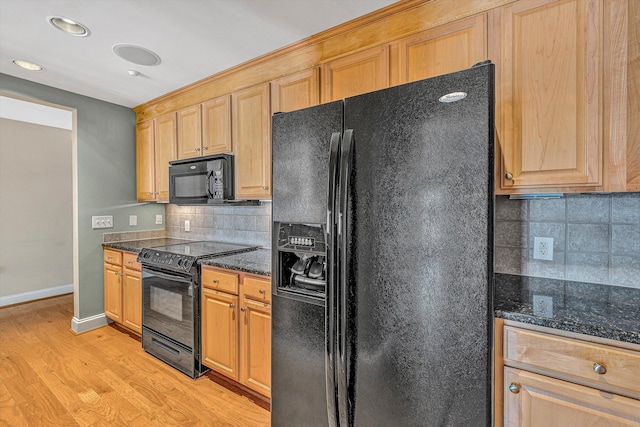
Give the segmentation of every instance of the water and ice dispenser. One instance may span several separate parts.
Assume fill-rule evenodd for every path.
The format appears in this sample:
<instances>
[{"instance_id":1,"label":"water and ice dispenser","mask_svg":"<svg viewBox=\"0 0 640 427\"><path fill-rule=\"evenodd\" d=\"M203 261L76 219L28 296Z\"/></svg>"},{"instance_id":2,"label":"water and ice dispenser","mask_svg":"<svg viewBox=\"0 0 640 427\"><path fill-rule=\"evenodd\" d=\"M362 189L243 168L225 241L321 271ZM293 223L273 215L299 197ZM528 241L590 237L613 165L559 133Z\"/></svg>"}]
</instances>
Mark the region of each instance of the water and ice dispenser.
<instances>
[{"instance_id":1,"label":"water and ice dispenser","mask_svg":"<svg viewBox=\"0 0 640 427\"><path fill-rule=\"evenodd\" d=\"M321 299L325 298L326 278L326 246L324 225L275 223L274 225L278 228L276 247L277 279L277 292L282 293Z\"/></svg>"}]
</instances>

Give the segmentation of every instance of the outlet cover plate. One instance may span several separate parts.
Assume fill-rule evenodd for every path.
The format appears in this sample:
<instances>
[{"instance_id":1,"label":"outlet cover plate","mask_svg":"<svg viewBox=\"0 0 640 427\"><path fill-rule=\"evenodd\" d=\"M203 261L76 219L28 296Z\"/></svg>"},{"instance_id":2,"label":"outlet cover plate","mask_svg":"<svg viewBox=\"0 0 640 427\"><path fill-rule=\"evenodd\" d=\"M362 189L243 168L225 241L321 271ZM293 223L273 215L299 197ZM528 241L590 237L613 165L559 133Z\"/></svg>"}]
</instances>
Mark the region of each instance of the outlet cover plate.
<instances>
[{"instance_id":1,"label":"outlet cover plate","mask_svg":"<svg viewBox=\"0 0 640 427\"><path fill-rule=\"evenodd\" d=\"M534 242L533 259L553 261L553 245L554 239L549 237L534 237Z\"/></svg>"},{"instance_id":2,"label":"outlet cover plate","mask_svg":"<svg viewBox=\"0 0 640 427\"><path fill-rule=\"evenodd\" d=\"M155 220L155 224L162 224L163 218L162 214L158 214L157 216L156 214Z\"/></svg>"},{"instance_id":3,"label":"outlet cover plate","mask_svg":"<svg viewBox=\"0 0 640 427\"><path fill-rule=\"evenodd\" d=\"M533 314L537 316L548 317L553 317L553 297L549 296L537 295L533 295Z\"/></svg>"}]
</instances>

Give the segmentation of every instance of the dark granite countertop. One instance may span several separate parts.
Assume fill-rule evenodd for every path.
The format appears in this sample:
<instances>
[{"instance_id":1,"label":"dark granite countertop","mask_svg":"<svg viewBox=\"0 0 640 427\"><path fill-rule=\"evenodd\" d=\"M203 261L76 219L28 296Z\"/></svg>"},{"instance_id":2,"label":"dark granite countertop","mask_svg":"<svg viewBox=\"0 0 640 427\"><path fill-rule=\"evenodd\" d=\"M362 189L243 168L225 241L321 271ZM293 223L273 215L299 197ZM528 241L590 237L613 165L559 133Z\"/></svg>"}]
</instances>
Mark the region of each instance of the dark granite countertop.
<instances>
[{"instance_id":1,"label":"dark granite countertop","mask_svg":"<svg viewBox=\"0 0 640 427\"><path fill-rule=\"evenodd\" d=\"M270 249L258 249L258 250L222 257L206 259L199 261L203 265L207 265L222 268L241 271L247 273L267 276L271 276L271 261L272 253Z\"/></svg>"},{"instance_id":2,"label":"dark granite countertop","mask_svg":"<svg viewBox=\"0 0 640 427\"><path fill-rule=\"evenodd\" d=\"M187 242L191 242L191 240L168 238L154 238L152 239L148 239L125 241L105 242L102 244L103 248L109 248L121 250L138 253L144 248L158 247L175 244L179 244Z\"/></svg>"},{"instance_id":3,"label":"dark granite countertop","mask_svg":"<svg viewBox=\"0 0 640 427\"><path fill-rule=\"evenodd\" d=\"M628 288L562 280L500 274L496 274L496 283L494 303L495 317L546 327L637 344L640 344L640 289ZM552 297L552 312L550 316L540 315L538 308L534 311L534 295Z\"/></svg>"}]
</instances>

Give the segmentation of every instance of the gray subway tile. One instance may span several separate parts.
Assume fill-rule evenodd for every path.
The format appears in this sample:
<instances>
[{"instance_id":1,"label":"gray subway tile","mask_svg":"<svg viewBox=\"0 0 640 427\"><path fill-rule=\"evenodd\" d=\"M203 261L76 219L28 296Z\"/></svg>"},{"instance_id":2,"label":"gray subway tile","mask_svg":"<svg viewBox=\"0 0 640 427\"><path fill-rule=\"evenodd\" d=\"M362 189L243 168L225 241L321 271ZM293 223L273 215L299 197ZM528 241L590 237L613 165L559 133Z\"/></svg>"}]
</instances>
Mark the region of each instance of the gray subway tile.
<instances>
[{"instance_id":1,"label":"gray subway tile","mask_svg":"<svg viewBox=\"0 0 640 427\"><path fill-rule=\"evenodd\" d=\"M565 222L565 198L558 198L556 199L545 199L529 200L529 217L531 221L544 221Z\"/></svg>"},{"instance_id":2,"label":"gray subway tile","mask_svg":"<svg viewBox=\"0 0 640 427\"><path fill-rule=\"evenodd\" d=\"M528 275L537 277L541 277L563 279L565 278L565 252L554 252L553 259L552 261L533 259L533 251L530 249L528 260Z\"/></svg>"},{"instance_id":3,"label":"gray subway tile","mask_svg":"<svg viewBox=\"0 0 640 427\"><path fill-rule=\"evenodd\" d=\"M528 251L526 249L505 247L496 246L494 251L495 263L495 273L523 275L527 274L527 255Z\"/></svg>"},{"instance_id":4,"label":"gray subway tile","mask_svg":"<svg viewBox=\"0 0 640 427\"><path fill-rule=\"evenodd\" d=\"M520 221L497 221L495 224L494 239L495 237L495 245L511 247L527 247L528 234L527 229L527 223Z\"/></svg>"},{"instance_id":5,"label":"gray subway tile","mask_svg":"<svg viewBox=\"0 0 640 427\"><path fill-rule=\"evenodd\" d=\"M612 206L611 212L612 216L611 221L613 223L640 224L640 192L636 193L618 193L613 195L611 200Z\"/></svg>"},{"instance_id":6,"label":"gray subway tile","mask_svg":"<svg viewBox=\"0 0 640 427\"><path fill-rule=\"evenodd\" d=\"M609 261L609 255L606 253L595 253L569 252L566 256L566 279L576 281L595 283L608 283Z\"/></svg>"},{"instance_id":7,"label":"gray subway tile","mask_svg":"<svg viewBox=\"0 0 640 427\"><path fill-rule=\"evenodd\" d=\"M511 221L520 221L527 220L528 214L528 202L525 200L512 200L507 196L496 196L495 205L495 215L496 221L506 220Z\"/></svg>"},{"instance_id":8,"label":"gray subway tile","mask_svg":"<svg viewBox=\"0 0 640 427\"><path fill-rule=\"evenodd\" d=\"M241 215L236 215L233 219L233 228L237 230L252 231L256 231L256 216L250 215L243 216Z\"/></svg>"},{"instance_id":9,"label":"gray subway tile","mask_svg":"<svg viewBox=\"0 0 640 427\"><path fill-rule=\"evenodd\" d=\"M566 202L566 216L568 222L603 223L609 223L610 219L610 195L580 195L578 196L572 195L567 197Z\"/></svg>"},{"instance_id":10,"label":"gray subway tile","mask_svg":"<svg viewBox=\"0 0 640 427\"><path fill-rule=\"evenodd\" d=\"M568 224L567 229L567 250L574 252L609 252L609 225L605 224Z\"/></svg>"},{"instance_id":11,"label":"gray subway tile","mask_svg":"<svg viewBox=\"0 0 640 427\"><path fill-rule=\"evenodd\" d=\"M271 218L268 216L257 216L256 219L256 231L263 232L270 232L271 230Z\"/></svg>"},{"instance_id":12,"label":"gray subway tile","mask_svg":"<svg viewBox=\"0 0 640 427\"><path fill-rule=\"evenodd\" d=\"M640 289L640 257L622 256L611 256L611 261L609 275L609 284L617 286L622 286Z\"/></svg>"},{"instance_id":13,"label":"gray subway tile","mask_svg":"<svg viewBox=\"0 0 640 427\"><path fill-rule=\"evenodd\" d=\"M529 225L529 238L528 247L533 248L534 246L534 237L549 237L554 239L553 246L555 251L565 251L565 223L530 222Z\"/></svg>"},{"instance_id":14,"label":"gray subway tile","mask_svg":"<svg viewBox=\"0 0 640 427\"><path fill-rule=\"evenodd\" d=\"M612 238L611 253L616 254L636 256L640 256L640 224L634 225L613 224L611 227L612 229Z\"/></svg>"}]
</instances>

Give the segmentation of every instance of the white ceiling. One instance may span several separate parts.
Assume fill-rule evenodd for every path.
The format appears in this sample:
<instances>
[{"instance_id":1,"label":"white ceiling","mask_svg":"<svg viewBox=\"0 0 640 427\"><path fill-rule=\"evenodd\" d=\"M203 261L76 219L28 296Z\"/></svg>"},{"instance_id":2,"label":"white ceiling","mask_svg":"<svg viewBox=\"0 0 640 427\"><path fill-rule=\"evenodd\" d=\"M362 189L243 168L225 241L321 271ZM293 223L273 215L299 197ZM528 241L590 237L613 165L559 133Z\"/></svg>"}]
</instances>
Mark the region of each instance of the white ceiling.
<instances>
[{"instance_id":1,"label":"white ceiling","mask_svg":"<svg viewBox=\"0 0 640 427\"><path fill-rule=\"evenodd\" d=\"M396 2L396 0L0 0L0 72L24 79L128 107L137 106L159 96L251 59ZM151 50L160 56L162 63L156 66L143 66L124 61L112 52L113 45L121 43L133 44ZM45 19L52 14L77 20L91 30L90 37L74 37L52 27ZM11 63L15 58L35 62L45 67L44 72L31 72L20 68ZM137 70L142 74L137 77L130 76L127 70Z\"/></svg>"}]
</instances>

